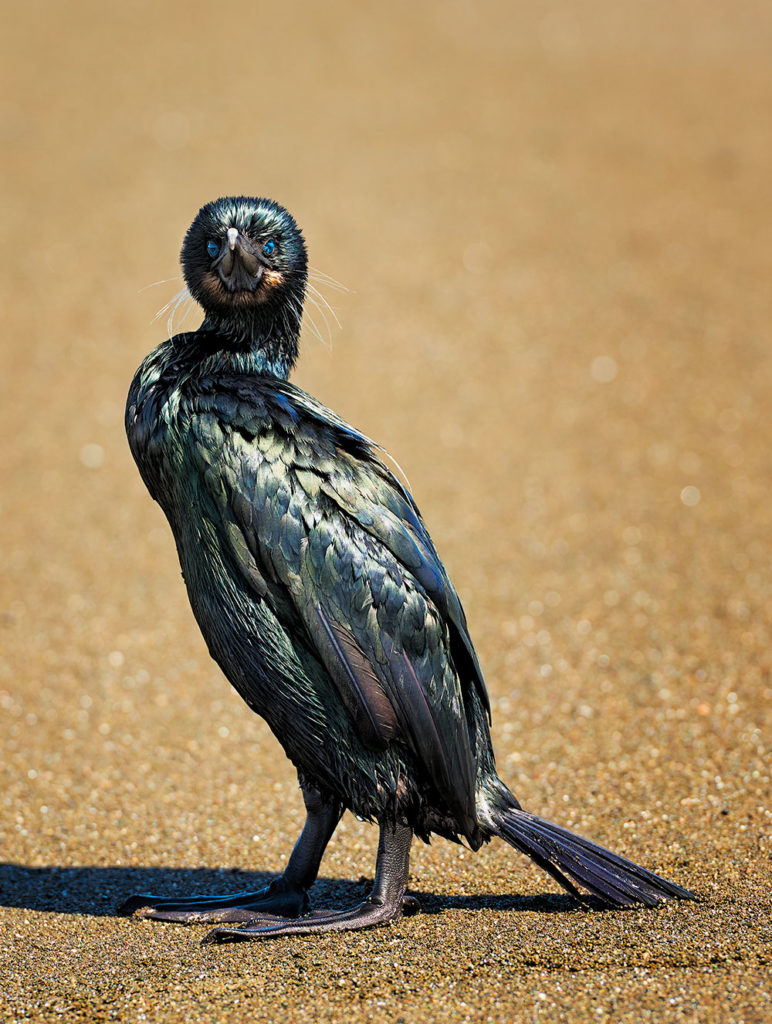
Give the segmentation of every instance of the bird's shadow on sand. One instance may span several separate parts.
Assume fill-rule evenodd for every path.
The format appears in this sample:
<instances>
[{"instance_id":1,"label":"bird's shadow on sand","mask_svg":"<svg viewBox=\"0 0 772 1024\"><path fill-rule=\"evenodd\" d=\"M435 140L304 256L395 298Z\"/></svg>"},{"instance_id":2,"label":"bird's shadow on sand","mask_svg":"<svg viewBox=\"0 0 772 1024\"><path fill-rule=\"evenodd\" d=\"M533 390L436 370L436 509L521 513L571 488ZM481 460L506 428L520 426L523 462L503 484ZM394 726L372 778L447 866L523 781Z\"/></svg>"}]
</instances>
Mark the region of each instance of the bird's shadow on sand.
<instances>
[{"instance_id":1,"label":"bird's shadow on sand","mask_svg":"<svg viewBox=\"0 0 772 1024\"><path fill-rule=\"evenodd\" d=\"M0 907L29 909L35 911L93 916L115 916L117 907L132 894L183 897L203 894L209 896L261 889L278 876L273 873L201 868L65 866L32 867L13 863L0 863ZM520 896L508 894L442 895L421 891L411 886L408 891L418 899L424 913L439 913L448 909L515 911L536 911L542 913L565 913L584 906L570 896L546 893L535 896ZM368 893L373 881L364 877L355 882L320 876L311 893L315 907L348 907L357 903Z\"/></svg>"}]
</instances>

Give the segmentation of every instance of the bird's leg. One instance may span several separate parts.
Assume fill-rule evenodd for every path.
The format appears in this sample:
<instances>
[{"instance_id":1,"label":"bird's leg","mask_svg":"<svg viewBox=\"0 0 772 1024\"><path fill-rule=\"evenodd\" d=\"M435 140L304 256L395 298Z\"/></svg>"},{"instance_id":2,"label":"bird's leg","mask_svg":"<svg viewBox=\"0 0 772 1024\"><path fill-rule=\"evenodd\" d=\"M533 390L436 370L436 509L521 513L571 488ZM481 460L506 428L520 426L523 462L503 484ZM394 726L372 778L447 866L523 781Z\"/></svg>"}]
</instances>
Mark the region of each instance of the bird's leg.
<instances>
[{"instance_id":1,"label":"bird's leg","mask_svg":"<svg viewBox=\"0 0 772 1024\"><path fill-rule=\"evenodd\" d=\"M139 894L130 896L118 909L119 914L130 915L139 910L141 917L185 923L218 922L253 922L264 919L275 921L299 916L309 910L307 891L316 879L325 849L342 815L341 805L325 801L317 791L304 787L302 789L307 815L304 827L282 875L260 890L241 892L219 897L198 896L165 898Z\"/></svg>"},{"instance_id":2,"label":"bird's leg","mask_svg":"<svg viewBox=\"0 0 772 1024\"><path fill-rule=\"evenodd\" d=\"M412 829L403 825L382 824L380 831L375 880L370 894L365 901L349 911L318 911L296 920L288 918L259 926L249 925L243 928L217 928L204 937L203 944L253 939L263 939L322 931L359 929L387 923L416 912L419 908L416 900L405 896L408 878L410 845L412 840Z\"/></svg>"}]
</instances>

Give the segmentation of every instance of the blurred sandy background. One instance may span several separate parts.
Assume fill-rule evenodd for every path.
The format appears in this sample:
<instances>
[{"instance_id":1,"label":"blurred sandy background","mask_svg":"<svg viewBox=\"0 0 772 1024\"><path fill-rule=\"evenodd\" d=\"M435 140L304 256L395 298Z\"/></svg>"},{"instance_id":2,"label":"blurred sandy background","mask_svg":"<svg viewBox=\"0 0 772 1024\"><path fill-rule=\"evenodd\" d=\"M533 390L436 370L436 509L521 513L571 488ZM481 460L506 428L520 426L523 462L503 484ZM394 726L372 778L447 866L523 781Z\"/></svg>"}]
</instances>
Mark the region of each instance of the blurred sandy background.
<instances>
[{"instance_id":1,"label":"blurred sandy background","mask_svg":"<svg viewBox=\"0 0 772 1024\"><path fill-rule=\"evenodd\" d=\"M770 551L770 417L772 9L767 2L698 0L360 4L6 3L2 47L2 267L0 699L2 703L0 1017L10 1020L510 1020L759 1021L770 1019ZM294 774L265 726L244 707L209 659L187 604L170 533L135 472L122 431L123 400L134 369L167 328L152 317L180 288L176 258L183 234L202 202L233 192L272 196L289 207L305 230L313 264L350 290L325 289L343 328L311 311L327 344L306 333L297 382L385 445L401 463L464 601L494 702L494 734L501 773L527 805L699 890L706 903L613 915L582 911L502 843L473 856L446 843L415 847L412 884L428 912L386 931L200 949L202 931L114 918L111 911L131 891L181 892L258 885L282 866L303 819ZM376 831L347 817L322 867L321 902L356 901L373 869Z\"/></svg>"}]
</instances>

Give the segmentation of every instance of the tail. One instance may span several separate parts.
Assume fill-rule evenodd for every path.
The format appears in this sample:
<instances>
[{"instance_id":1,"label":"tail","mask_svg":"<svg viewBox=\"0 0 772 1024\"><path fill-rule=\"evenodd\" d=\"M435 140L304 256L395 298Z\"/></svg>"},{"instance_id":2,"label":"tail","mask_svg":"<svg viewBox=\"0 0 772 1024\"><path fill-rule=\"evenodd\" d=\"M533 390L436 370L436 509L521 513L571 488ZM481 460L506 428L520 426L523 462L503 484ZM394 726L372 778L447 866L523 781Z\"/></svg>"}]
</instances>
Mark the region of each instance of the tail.
<instances>
[{"instance_id":1,"label":"tail","mask_svg":"<svg viewBox=\"0 0 772 1024\"><path fill-rule=\"evenodd\" d=\"M480 816L492 832L529 857L570 893L581 900L587 897L576 888L575 882L608 906L620 907L641 903L650 907L671 899L698 899L695 894L612 852L520 808L515 799L501 783L502 792L497 790L494 799L480 809Z\"/></svg>"}]
</instances>

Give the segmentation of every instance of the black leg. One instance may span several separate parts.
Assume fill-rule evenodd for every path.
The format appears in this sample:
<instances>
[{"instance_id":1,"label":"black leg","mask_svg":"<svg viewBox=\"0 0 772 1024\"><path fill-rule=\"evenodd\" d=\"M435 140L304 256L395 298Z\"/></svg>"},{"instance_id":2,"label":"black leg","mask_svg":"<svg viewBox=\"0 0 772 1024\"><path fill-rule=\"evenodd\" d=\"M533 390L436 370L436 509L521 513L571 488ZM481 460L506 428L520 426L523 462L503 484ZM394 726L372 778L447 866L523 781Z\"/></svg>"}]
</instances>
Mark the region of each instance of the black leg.
<instances>
[{"instance_id":1,"label":"black leg","mask_svg":"<svg viewBox=\"0 0 772 1024\"><path fill-rule=\"evenodd\" d=\"M280 920L299 917L310 909L307 891L316 879L325 849L341 817L342 809L338 804L326 803L315 790L302 789L307 815L303 830L294 848L284 873L264 888L254 892L242 892L220 897L199 896L164 898L140 894L129 897L118 909L118 914L129 915L139 911L139 916L155 919L185 923L218 922L254 922L266 919Z\"/></svg>"},{"instance_id":2,"label":"black leg","mask_svg":"<svg viewBox=\"0 0 772 1024\"><path fill-rule=\"evenodd\" d=\"M267 921L260 926L248 925L243 928L216 928L203 939L204 944L254 939L265 939L283 936L334 930L353 930L387 923L418 910L417 900L405 896L408 878L410 845L412 840L412 829L403 825L381 825L375 879L370 896L355 908L344 912L319 911L298 919Z\"/></svg>"}]
</instances>

